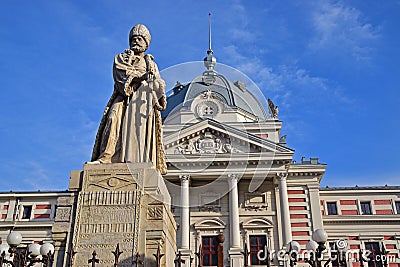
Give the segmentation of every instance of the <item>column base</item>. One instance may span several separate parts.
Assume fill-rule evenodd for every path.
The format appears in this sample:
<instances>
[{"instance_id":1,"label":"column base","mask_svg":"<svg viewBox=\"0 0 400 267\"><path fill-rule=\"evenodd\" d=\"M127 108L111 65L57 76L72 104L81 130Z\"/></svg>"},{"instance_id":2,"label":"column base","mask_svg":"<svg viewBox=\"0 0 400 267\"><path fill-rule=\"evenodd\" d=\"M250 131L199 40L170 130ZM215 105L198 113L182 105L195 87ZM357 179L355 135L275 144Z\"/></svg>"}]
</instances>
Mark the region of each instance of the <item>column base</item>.
<instances>
[{"instance_id":1,"label":"column base","mask_svg":"<svg viewBox=\"0 0 400 267\"><path fill-rule=\"evenodd\" d=\"M192 255L192 251L187 249L178 249L178 254L180 251L181 255L181 259L185 261L184 264L182 261L181 267L190 267L191 265L191 258L193 259ZM176 263L175 266L178 266Z\"/></svg>"},{"instance_id":2,"label":"column base","mask_svg":"<svg viewBox=\"0 0 400 267\"><path fill-rule=\"evenodd\" d=\"M242 250L239 248L232 248L228 251L230 263L230 267L242 267L244 263L243 260Z\"/></svg>"}]
</instances>

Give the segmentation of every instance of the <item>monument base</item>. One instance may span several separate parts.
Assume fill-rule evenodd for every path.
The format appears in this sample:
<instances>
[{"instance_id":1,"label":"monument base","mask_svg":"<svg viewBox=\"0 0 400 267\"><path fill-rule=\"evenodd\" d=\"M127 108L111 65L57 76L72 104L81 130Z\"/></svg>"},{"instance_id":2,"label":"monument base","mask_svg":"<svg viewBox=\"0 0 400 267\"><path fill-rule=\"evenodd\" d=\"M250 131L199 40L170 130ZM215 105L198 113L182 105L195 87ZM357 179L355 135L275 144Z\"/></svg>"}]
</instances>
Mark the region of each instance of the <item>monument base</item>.
<instances>
[{"instance_id":1,"label":"monument base","mask_svg":"<svg viewBox=\"0 0 400 267\"><path fill-rule=\"evenodd\" d=\"M86 266L95 249L100 266L111 266L114 262L113 252L118 244L122 253L119 258L119 266L132 266L132 261L136 261L136 253L140 255L139 260L143 261L145 266L156 266L156 258L152 255L156 253L159 245L162 253L166 255L161 258L161 266L173 266L176 248L176 224L170 209L171 201L169 193L162 177L152 164L142 163L111 163L113 164L84 165L84 170L78 175L71 176L70 189L79 185L78 200L76 210L76 219L73 236L73 249L77 251L75 265L80 266Z\"/></svg>"}]
</instances>

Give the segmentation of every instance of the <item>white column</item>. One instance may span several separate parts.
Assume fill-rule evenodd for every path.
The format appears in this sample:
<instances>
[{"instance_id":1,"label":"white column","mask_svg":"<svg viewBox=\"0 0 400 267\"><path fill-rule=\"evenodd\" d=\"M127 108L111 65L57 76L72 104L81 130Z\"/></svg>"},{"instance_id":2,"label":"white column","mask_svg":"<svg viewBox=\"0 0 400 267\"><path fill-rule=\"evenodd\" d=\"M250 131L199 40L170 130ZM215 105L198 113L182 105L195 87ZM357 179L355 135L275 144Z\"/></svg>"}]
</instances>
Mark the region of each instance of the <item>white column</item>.
<instances>
[{"instance_id":1,"label":"white column","mask_svg":"<svg viewBox=\"0 0 400 267\"><path fill-rule=\"evenodd\" d=\"M229 255L230 267L238 267L243 266L243 256L241 252L240 236L239 213L238 190L237 183L238 185L238 176L235 174L229 174L228 177L229 191L230 189L229 198L229 204L230 226L230 248L228 251Z\"/></svg>"},{"instance_id":2,"label":"white column","mask_svg":"<svg viewBox=\"0 0 400 267\"><path fill-rule=\"evenodd\" d=\"M278 182L280 201L281 215L283 238L284 245L286 245L292 239L291 226L290 217L289 206L287 189L287 185L286 181L287 177L287 173L279 173L277 174L278 178Z\"/></svg>"},{"instance_id":3,"label":"white column","mask_svg":"<svg viewBox=\"0 0 400 267\"><path fill-rule=\"evenodd\" d=\"M190 221L189 200L189 183L190 175L182 175L180 176L181 186L181 239L181 249L185 250L189 250L190 245Z\"/></svg>"},{"instance_id":4,"label":"white column","mask_svg":"<svg viewBox=\"0 0 400 267\"><path fill-rule=\"evenodd\" d=\"M229 174L228 176L229 190L230 190L229 197L229 204L230 226L230 242L231 248L240 248L240 235L239 214L238 191L237 184L238 178L236 174Z\"/></svg>"}]
</instances>

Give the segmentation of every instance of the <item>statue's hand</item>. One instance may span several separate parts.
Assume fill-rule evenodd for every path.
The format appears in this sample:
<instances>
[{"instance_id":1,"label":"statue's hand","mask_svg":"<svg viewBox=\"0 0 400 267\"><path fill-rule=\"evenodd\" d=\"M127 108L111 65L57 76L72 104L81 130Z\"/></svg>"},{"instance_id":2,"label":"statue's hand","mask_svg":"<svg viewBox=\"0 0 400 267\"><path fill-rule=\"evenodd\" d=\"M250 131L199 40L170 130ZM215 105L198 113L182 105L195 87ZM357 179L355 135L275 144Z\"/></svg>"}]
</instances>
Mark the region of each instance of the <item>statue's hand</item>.
<instances>
[{"instance_id":1,"label":"statue's hand","mask_svg":"<svg viewBox=\"0 0 400 267\"><path fill-rule=\"evenodd\" d=\"M143 81L147 81L149 82L153 80L154 79L154 75L152 71L150 71L146 72L146 73L142 75L141 80Z\"/></svg>"}]
</instances>

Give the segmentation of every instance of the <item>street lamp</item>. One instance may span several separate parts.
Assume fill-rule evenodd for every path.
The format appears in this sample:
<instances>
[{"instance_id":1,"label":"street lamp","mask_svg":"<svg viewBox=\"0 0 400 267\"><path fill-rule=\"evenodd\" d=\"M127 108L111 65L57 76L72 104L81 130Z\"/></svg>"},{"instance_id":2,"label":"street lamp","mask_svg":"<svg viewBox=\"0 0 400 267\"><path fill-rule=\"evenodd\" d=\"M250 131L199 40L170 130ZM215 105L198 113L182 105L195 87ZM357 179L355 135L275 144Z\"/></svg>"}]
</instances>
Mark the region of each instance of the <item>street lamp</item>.
<instances>
[{"instance_id":1,"label":"street lamp","mask_svg":"<svg viewBox=\"0 0 400 267\"><path fill-rule=\"evenodd\" d=\"M298 242L294 241L290 241L287 245L286 248L286 252L289 256L289 262L291 267L295 266L297 262L298 254L300 250L300 245Z\"/></svg>"},{"instance_id":2,"label":"street lamp","mask_svg":"<svg viewBox=\"0 0 400 267\"><path fill-rule=\"evenodd\" d=\"M322 260L323 252L326 250L325 243L327 240L328 236L326 232L322 229L318 229L313 232L312 236L312 240L309 241L306 246L306 249L312 253L307 261L312 267L321 267L322 265ZM330 259L323 265L326 266L330 263Z\"/></svg>"},{"instance_id":3,"label":"street lamp","mask_svg":"<svg viewBox=\"0 0 400 267\"><path fill-rule=\"evenodd\" d=\"M46 243L42 245L36 244L30 244L26 247L20 251L17 251L17 247L21 244L22 240L22 236L19 232L11 231L7 237L7 244L0 244L0 266L3 266L4 263L9 264L13 267L21 267L32 266L36 263L40 262L43 263L43 267L50 267L53 261L54 251L54 247L51 243ZM42 259L36 258L40 255L42 255Z\"/></svg>"}]
</instances>

